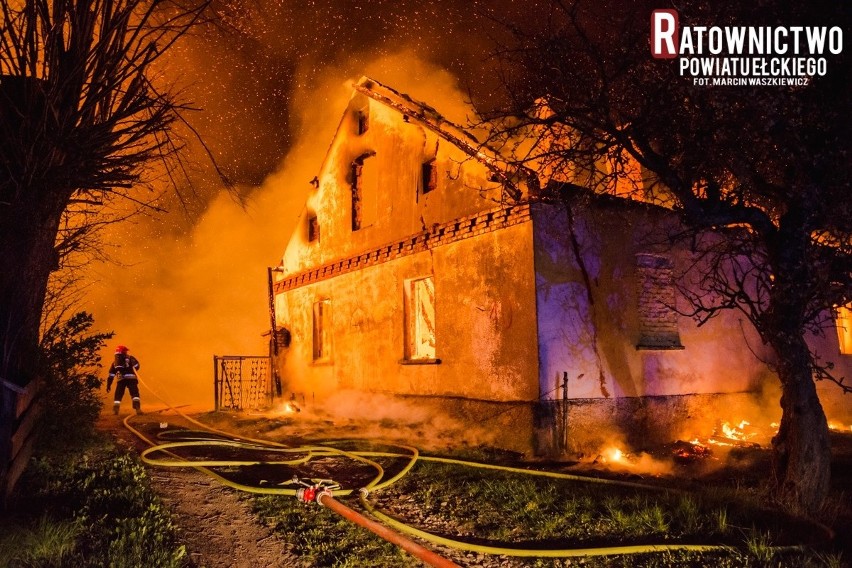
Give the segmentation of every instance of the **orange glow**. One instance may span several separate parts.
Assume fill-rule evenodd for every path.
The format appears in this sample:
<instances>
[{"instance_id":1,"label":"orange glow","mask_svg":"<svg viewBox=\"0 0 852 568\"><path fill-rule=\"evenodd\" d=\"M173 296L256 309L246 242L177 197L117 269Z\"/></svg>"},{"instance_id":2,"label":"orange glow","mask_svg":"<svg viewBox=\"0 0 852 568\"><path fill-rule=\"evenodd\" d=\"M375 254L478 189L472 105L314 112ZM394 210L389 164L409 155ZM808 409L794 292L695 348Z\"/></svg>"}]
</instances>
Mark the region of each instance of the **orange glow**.
<instances>
[{"instance_id":1,"label":"orange glow","mask_svg":"<svg viewBox=\"0 0 852 568\"><path fill-rule=\"evenodd\" d=\"M612 447L614 448L609 448L604 451L603 454L604 461L609 462L621 462L624 457L622 450L616 447Z\"/></svg>"},{"instance_id":2,"label":"orange glow","mask_svg":"<svg viewBox=\"0 0 852 568\"><path fill-rule=\"evenodd\" d=\"M279 403L276 407L272 409L272 415L288 415L296 413L302 410L292 401L287 401L285 402Z\"/></svg>"},{"instance_id":3,"label":"orange glow","mask_svg":"<svg viewBox=\"0 0 852 568\"><path fill-rule=\"evenodd\" d=\"M744 428L751 424L747 421L743 420L736 427L727 422L723 422L721 427L723 432L726 437L739 440L747 440L749 437L753 437L753 434L750 436L744 432Z\"/></svg>"}]
</instances>

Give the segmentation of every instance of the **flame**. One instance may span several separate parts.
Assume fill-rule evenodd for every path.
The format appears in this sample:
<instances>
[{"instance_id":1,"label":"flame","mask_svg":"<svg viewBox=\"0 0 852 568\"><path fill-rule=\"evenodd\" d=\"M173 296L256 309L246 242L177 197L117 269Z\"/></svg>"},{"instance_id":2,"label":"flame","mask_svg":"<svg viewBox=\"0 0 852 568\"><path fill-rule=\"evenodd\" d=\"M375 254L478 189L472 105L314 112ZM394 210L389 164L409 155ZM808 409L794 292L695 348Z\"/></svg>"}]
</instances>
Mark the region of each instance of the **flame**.
<instances>
[{"instance_id":1,"label":"flame","mask_svg":"<svg viewBox=\"0 0 852 568\"><path fill-rule=\"evenodd\" d=\"M273 410L273 414L292 414L300 411L300 409L295 403L291 401L287 401L282 403Z\"/></svg>"},{"instance_id":2,"label":"flame","mask_svg":"<svg viewBox=\"0 0 852 568\"><path fill-rule=\"evenodd\" d=\"M622 450L616 447L606 449L603 453L604 461L613 462L621 462L624 457Z\"/></svg>"},{"instance_id":3,"label":"flame","mask_svg":"<svg viewBox=\"0 0 852 568\"><path fill-rule=\"evenodd\" d=\"M744 428L751 423L743 419L738 425L734 426L727 422L723 422L721 426L724 436L733 439L745 441L754 436L745 433Z\"/></svg>"},{"instance_id":4,"label":"flame","mask_svg":"<svg viewBox=\"0 0 852 568\"><path fill-rule=\"evenodd\" d=\"M852 426L847 426L834 421L828 421L828 429L835 431L846 431L847 429L852 430Z\"/></svg>"}]
</instances>

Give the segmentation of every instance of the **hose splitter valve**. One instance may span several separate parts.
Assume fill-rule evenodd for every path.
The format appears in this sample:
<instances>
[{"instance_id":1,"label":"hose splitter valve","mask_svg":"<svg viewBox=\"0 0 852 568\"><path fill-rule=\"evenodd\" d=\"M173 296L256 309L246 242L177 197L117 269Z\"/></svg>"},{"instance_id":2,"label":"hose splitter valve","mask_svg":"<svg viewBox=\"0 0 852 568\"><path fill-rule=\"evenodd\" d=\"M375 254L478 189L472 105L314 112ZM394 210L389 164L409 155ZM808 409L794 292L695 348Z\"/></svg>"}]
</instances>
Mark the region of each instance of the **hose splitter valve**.
<instances>
[{"instance_id":1,"label":"hose splitter valve","mask_svg":"<svg viewBox=\"0 0 852 568\"><path fill-rule=\"evenodd\" d=\"M310 479L311 483L299 479L295 477L290 482L304 486L296 490L295 498L298 500L305 503L318 502L323 495L332 496L332 491L340 488L340 486L332 480L322 479Z\"/></svg>"}]
</instances>

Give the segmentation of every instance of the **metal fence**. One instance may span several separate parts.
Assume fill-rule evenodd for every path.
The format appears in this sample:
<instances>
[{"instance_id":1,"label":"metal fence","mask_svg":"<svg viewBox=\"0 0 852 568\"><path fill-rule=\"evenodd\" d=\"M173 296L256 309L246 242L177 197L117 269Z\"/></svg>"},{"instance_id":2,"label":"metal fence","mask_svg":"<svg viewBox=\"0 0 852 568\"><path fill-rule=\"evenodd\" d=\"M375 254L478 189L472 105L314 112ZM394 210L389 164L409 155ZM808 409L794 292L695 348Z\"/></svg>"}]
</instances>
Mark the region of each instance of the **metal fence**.
<instances>
[{"instance_id":1,"label":"metal fence","mask_svg":"<svg viewBox=\"0 0 852 568\"><path fill-rule=\"evenodd\" d=\"M271 365L270 356L214 356L214 397L216 410L265 410L271 407L273 396Z\"/></svg>"}]
</instances>

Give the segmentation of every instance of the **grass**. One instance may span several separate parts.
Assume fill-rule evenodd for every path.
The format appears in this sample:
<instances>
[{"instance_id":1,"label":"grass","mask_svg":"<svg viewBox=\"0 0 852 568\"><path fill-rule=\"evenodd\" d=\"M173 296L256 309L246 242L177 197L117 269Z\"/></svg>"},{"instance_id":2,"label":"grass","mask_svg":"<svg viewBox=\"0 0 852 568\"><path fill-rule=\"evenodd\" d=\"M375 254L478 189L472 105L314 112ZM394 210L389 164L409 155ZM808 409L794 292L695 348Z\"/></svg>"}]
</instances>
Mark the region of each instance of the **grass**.
<instances>
[{"instance_id":1,"label":"grass","mask_svg":"<svg viewBox=\"0 0 852 568\"><path fill-rule=\"evenodd\" d=\"M82 525L76 521L58 520L43 515L26 523L5 522L0 535L0 565L39 566L61 566L73 553L76 546L76 542L82 531Z\"/></svg>"},{"instance_id":2,"label":"grass","mask_svg":"<svg viewBox=\"0 0 852 568\"><path fill-rule=\"evenodd\" d=\"M315 503L306 504L288 496L260 496L252 499L254 511L269 525L282 535L293 547L292 552L304 559L308 565L339 568L370 566L377 567L420 566L411 562L410 558L398 548L367 531L350 523L331 511Z\"/></svg>"},{"instance_id":3,"label":"grass","mask_svg":"<svg viewBox=\"0 0 852 568\"><path fill-rule=\"evenodd\" d=\"M21 482L16 502L11 509L19 511L16 516L2 518L3 531L0 540L0 568L99 568L105 566L113 568L182 568L187 565L185 548L179 543L168 512L153 492L144 468L134 456L117 448L109 441L103 439L79 452L55 452L33 459Z\"/></svg>"},{"instance_id":4,"label":"grass","mask_svg":"<svg viewBox=\"0 0 852 568\"><path fill-rule=\"evenodd\" d=\"M511 558L509 566L559 567L564 566L684 566L731 567L796 566L831 567L845 565L837 552L813 549L778 548L782 545L795 545L815 529L760 504L759 495L752 491L713 491L691 493L662 490L642 490L628 487L543 478L443 464L420 462L410 473L395 484L369 497L381 510L412 526L459 540L474 541L498 547L543 548L576 548L618 546L632 544L718 544L724 547L710 552L672 551L643 554L562 559ZM376 567L419 566L413 559L393 550L359 527L347 523L322 507L301 504L292 498L253 497L256 512L285 537L298 534L295 552L314 566L372 566ZM462 565L482 565L462 552L443 552Z\"/></svg>"}]
</instances>

